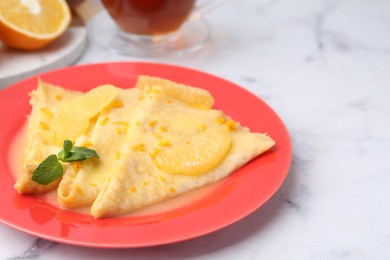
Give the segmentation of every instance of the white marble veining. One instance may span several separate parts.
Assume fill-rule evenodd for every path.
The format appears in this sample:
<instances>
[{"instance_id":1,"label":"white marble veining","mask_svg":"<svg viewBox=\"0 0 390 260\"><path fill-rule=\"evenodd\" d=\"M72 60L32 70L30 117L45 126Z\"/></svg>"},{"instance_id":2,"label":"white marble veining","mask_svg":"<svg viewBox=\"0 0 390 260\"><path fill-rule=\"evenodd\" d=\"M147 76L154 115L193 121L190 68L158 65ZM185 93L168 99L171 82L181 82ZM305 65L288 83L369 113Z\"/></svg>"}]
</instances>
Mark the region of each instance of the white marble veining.
<instances>
[{"instance_id":1,"label":"white marble veining","mask_svg":"<svg viewBox=\"0 0 390 260\"><path fill-rule=\"evenodd\" d=\"M0 259L224 259L390 259L390 76L390 0L253 0L235 1L231 0L205 16L213 29L213 34L208 46L196 54L183 57L171 57L152 60L196 68L222 77L241 85L264 99L282 118L290 132L293 145L293 161L288 177L278 192L261 208L243 220L219 231L202 237L180 243L150 248L116 250L83 248L50 242L24 234L4 225L0 225ZM99 47L96 43L90 41L86 51L76 64L107 61L142 60L115 54Z\"/></svg>"}]
</instances>

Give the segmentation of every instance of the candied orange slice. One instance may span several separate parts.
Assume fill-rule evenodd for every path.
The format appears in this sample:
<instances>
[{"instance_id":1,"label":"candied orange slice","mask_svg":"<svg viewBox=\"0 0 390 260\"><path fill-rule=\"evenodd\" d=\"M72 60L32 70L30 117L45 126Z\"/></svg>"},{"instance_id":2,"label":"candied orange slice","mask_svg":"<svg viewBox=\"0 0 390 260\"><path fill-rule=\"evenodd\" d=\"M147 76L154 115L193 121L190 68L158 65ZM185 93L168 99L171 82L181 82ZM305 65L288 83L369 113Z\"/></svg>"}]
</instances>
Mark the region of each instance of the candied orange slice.
<instances>
[{"instance_id":1,"label":"candied orange slice","mask_svg":"<svg viewBox=\"0 0 390 260\"><path fill-rule=\"evenodd\" d=\"M230 149L231 143L231 139L228 133L225 129L217 128L210 128L202 132L193 136L190 140L179 145L162 149L155 158L155 163L163 170L173 174L198 175L211 170L220 163Z\"/></svg>"},{"instance_id":2,"label":"candied orange slice","mask_svg":"<svg viewBox=\"0 0 390 260\"><path fill-rule=\"evenodd\" d=\"M78 137L85 134L90 124L90 120L111 103L117 95L119 90L115 87L111 85L102 85L59 106L54 117L52 129L53 129L54 141L56 144L61 145L65 139L73 141Z\"/></svg>"}]
</instances>

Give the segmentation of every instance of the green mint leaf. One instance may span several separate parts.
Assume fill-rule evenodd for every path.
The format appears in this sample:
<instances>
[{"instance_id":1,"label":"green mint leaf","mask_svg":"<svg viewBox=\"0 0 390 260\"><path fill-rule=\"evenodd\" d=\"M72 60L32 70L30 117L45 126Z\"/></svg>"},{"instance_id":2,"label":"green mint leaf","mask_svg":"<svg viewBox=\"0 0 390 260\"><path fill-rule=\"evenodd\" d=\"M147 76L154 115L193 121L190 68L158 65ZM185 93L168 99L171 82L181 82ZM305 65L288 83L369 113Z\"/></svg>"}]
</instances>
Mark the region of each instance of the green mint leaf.
<instances>
[{"instance_id":1,"label":"green mint leaf","mask_svg":"<svg viewBox=\"0 0 390 260\"><path fill-rule=\"evenodd\" d=\"M96 151L92 149L81 147L80 147L74 146L76 147L73 147L65 158L59 160L66 162L81 161L83 160L94 157L95 158L99 158L99 157Z\"/></svg>"},{"instance_id":2,"label":"green mint leaf","mask_svg":"<svg viewBox=\"0 0 390 260\"><path fill-rule=\"evenodd\" d=\"M73 147L73 143L69 140L64 140L63 148L64 150L64 154L65 158L68 157L69 152L70 152Z\"/></svg>"},{"instance_id":3,"label":"green mint leaf","mask_svg":"<svg viewBox=\"0 0 390 260\"><path fill-rule=\"evenodd\" d=\"M57 155L53 154L49 156L43 161L38 166L34 171L32 175L32 180L42 185L47 185L61 177L62 177L64 171L60 161L65 162L81 161L92 157L99 158L99 157L95 150L90 149L82 147L73 146L72 142L68 140L64 140L63 148Z\"/></svg>"},{"instance_id":4,"label":"green mint leaf","mask_svg":"<svg viewBox=\"0 0 390 260\"><path fill-rule=\"evenodd\" d=\"M49 156L43 161L38 166L34 171L32 176L32 180L40 184L45 185L52 183L63 175L63 168L56 155L54 155L54 154Z\"/></svg>"},{"instance_id":5,"label":"green mint leaf","mask_svg":"<svg viewBox=\"0 0 390 260\"><path fill-rule=\"evenodd\" d=\"M63 148L58 154L58 159L62 161L68 157L71 150L73 146L72 142L69 140L64 140L63 147Z\"/></svg>"}]
</instances>

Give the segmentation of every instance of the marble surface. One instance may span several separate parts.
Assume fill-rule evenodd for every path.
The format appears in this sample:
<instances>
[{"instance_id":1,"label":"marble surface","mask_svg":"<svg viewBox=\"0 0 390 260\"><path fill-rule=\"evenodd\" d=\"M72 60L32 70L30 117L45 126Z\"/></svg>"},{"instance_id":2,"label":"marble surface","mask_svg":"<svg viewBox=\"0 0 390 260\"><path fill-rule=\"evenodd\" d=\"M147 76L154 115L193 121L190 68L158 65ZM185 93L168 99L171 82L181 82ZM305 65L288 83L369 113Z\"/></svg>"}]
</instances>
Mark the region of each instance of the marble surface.
<instances>
[{"instance_id":1,"label":"marble surface","mask_svg":"<svg viewBox=\"0 0 390 260\"><path fill-rule=\"evenodd\" d=\"M390 162L389 158L390 132L390 0L252 0L236 1L230 0L205 16L213 29L213 34L207 46L196 54L179 57L169 57L147 60L182 65L202 70L230 80L246 88L262 98L280 115L290 132L293 146L293 160L288 177L280 189L265 205L243 220L214 233L181 243L149 248L116 250L84 248L54 243L25 234L0 224L0 259L390 259ZM76 63L81 64L106 61L143 60L119 55L102 48L94 42L89 42L86 51Z\"/></svg>"}]
</instances>

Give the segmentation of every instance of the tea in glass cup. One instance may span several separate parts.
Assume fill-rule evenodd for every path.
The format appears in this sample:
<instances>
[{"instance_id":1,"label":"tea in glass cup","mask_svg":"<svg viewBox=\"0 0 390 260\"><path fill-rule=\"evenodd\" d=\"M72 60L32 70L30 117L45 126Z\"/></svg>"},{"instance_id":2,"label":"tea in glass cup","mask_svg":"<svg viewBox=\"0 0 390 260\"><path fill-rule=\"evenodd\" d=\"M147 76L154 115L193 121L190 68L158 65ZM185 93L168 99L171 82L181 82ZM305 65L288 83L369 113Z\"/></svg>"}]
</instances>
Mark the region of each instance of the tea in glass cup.
<instances>
[{"instance_id":1,"label":"tea in glass cup","mask_svg":"<svg viewBox=\"0 0 390 260\"><path fill-rule=\"evenodd\" d=\"M210 35L210 28L206 21L202 19L202 11L213 4L223 2L220 0L199 1L193 0L101 0L106 11L94 18L92 25L94 32L93 34L97 41L108 48L121 53L136 56L160 56L170 54L181 54L195 51L201 48L207 41Z\"/></svg>"},{"instance_id":2,"label":"tea in glass cup","mask_svg":"<svg viewBox=\"0 0 390 260\"><path fill-rule=\"evenodd\" d=\"M110 15L115 21L122 31L130 34L143 35L155 35L168 34L174 32L179 29L191 12L195 4L195 0L103 0L102 2Z\"/></svg>"}]
</instances>

